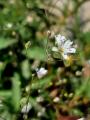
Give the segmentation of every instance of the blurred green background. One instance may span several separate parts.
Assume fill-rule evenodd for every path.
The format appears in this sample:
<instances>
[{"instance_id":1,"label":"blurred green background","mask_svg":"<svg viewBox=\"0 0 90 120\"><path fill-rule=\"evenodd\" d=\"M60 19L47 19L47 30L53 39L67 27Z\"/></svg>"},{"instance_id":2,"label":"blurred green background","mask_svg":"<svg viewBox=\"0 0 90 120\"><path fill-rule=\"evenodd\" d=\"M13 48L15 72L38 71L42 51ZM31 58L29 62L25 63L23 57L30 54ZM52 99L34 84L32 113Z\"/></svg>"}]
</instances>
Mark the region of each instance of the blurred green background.
<instances>
[{"instance_id":1,"label":"blurred green background","mask_svg":"<svg viewBox=\"0 0 90 120\"><path fill-rule=\"evenodd\" d=\"M79 117L88 116L90 111L90 1L88 0L0 0L0 120L60 120L64 120L64 116L77 116ZM50 54L50 58L47 57L46 50L48 37L47 33L49 29L53 33L57 34L59 33L63 35L77 43L78 49L74 59L69 62L71 64L65 65L63 61L55 58ZM38 79L36 75L35 69L40 67L44 67L48 70L48 74L42 79ZM31 107L28 113L22 113L22 108L28 101ZM58 97L59 101L56 101ZM69 120L66 117L65 120Z\"/></svg>"}]
</instances>

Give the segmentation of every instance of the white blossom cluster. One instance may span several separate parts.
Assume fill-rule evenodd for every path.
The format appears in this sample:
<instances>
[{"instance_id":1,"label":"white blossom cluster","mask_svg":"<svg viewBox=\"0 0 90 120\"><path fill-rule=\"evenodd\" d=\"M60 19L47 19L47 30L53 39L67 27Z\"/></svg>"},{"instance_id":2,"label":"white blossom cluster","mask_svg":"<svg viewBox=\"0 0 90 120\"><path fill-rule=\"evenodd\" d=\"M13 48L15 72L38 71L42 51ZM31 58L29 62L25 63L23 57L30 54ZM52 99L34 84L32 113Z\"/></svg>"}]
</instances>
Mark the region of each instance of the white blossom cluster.
<instances>
[{"instance_id":1,"label":"white blossom cluster","mask_svg":"<svg viewBox=\"0 0 90 120\"><path fill-rule=\"evenodd\" d=\"M77 46L73 45L73 41L69 40L66 39L66 37L59 34L57 35L55 35L55 45L56 46L52 47L52 51L55 52L59 52L64 60L67 60L70 54L76 53L76 47Z\"/></svg>"},{"instance_id":2,"label":"white blossom cluster","mask_svg":"<svg viewBox=\"0 0 90 120\"><path fill-rule=\"evenodd\" d=\"M55 45L56 46L52 47L52 51L55 52L61 53L59 54L61 55L63 60L68 60L70 54L72 54L76 53L76 45L73 44L73 41L66 39L66 37L59 34L57 35L55 35ZM40 79L43 77L47 74L48 70L44 69L46 68L41 67L39 70L38 68L36 69L37 77Z\"/></svg>"}]
</instances>

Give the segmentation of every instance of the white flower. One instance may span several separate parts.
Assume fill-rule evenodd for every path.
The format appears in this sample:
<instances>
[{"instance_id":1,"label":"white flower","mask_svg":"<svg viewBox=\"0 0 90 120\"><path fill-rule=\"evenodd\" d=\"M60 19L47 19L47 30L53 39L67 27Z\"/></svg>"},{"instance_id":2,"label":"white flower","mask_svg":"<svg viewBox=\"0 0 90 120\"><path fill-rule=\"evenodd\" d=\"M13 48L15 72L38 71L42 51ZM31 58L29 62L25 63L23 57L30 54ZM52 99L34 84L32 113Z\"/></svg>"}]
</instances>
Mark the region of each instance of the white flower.
<instances>
[{"instance_id":1,"label":"white flower","mask_svg":"<svg viewBox=\"0 0 90 120\"><path fill-rule=\"evenodd\" d=\"M29 111L32 107L30 103L29 103L25 105L24 105L21 110L22 113L28 113Z\"/></svg>"},{"instance_id":2,"label":"white flower","mask_svg":"<svg viewBox=\"0 0 90 120\"><path fill-rule=\"evenodd\" d=\"M60 52L61 56L62 54L63 59L66 59L64 60L68 59L68 55L76 52L76 48L73 46L73 42L71 40L67 40L64 36L62 36L59 34L60 35L56 35L55 38L56 47L52 47L52 51L56 52Z\"/></svg>"},{"instance_id":3,"label":"white flower","mask_svg":"<svg viewBox=\"0 0 90 120\"><path fill-rule=\"evenodd\" d=\"M61 45L62 55L64 59L67 59L68 58L68 54L75 53L76 52L76 48L75 48L71 45L74 43L69 40L67 40L67 42L66 40L62 46Z\"/></svg>"},{"instance_id":4,"label":"white flower","mask_svg":"<svg viewBox=\"0 0 90 120\"><path fill-rule=\"evenodd\" d=\"M47 74L48 71L44 68L39 68L41 69L36 69L37 75L39 79L43 77Z\"/></svg>"},{"instance_id":5,"label":"white flower","mask_svg":"<svg viewBox=\"0 0 90 120\"><path fill-rule=\"evenodd\" d=\"M53 102L57 103L58 102L60 101L59 97L55 97L53 100Z\"/></svg>"}]
</instances>

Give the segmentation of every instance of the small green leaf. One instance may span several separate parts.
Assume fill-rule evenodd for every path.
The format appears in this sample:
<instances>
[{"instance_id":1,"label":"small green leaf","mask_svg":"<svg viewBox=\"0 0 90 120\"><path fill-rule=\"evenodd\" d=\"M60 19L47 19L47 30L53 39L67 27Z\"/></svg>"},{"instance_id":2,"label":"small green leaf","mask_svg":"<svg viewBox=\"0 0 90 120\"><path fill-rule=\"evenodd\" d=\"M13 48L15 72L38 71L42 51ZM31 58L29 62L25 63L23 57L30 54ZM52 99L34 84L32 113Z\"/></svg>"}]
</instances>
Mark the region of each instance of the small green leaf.
<instances>
[{"instance_id":1,"label":"small green leaf","mask_svg":"<svg viewBox=\"0 0 90 120\"><path fill-rule=\"evenodd\" d=\"M45 61L46 59L45 50L43 48L37 47L31 47L30 49L24 50L24 52L22 53L26 54L27 57L33 59L42 60L40 61Z\"/></svg>"},{"instance_id":2,"label":"small green leaf","mask_svg":"<svg viewBox=\"0 0 90 120\"><path fill-rule=\"evenodd\" d=\"M83 116L83 113L78 109L72 109L70 112L76 116Z\"/></svg>"},{"instance_id":3,"label":"small green leaf","mask_svg":"<svg viewBox=\"0 0 90 120\"><path fill-rule=\"evenodd\" d=\"M84 95L82 94L85 93L86 89L87 91L89 79L85 79L81 85L80 87L79 85L79 89L76 89L75 96L75 97L80 96Z\"/></svg>"},{"instance_id":4,"label":"small green leaf","mask_svg":"<svg viewBox=\"0 0 90 120\"><path fill-rule=\"evenodd\" d=\"M8 91L3 90L1 91L0 92L0 97L10 98L12 94L11 91L6 90Z\"/></svg>"},{"instance_id":5,"label":"small green leaf","mask_svg":"<svg viewBox=\"0 0 90 120\"><path fill-rule=\"evenodd\" d=\"M53 78L53 75L46 77L36 81L37 82L32 83L31 89L32 87L32 89L45 88L47 86L48 88L49 82L50 84Z\"/></svg>"},{"instance_id":6,"label":"small green leaf","mask_svg":"<svg viewBox=\"0 0 90 120\"><path fill-rule=\"evenodd\" d=\"M20 78L18 74L16 73L15 73L12 79L12 103L14 107L14 110L17 111L19 110L20 104L21 93L20 90Z\"/></svg>"},{"instance_id":7,"label":"small green leaf","mask_svg":"<svg viewBox=\"0 0 90 120\"><path fill-rule=\"evenodd\" d=\"M22 76L26 79L28 79L29 78L31 73L30 72L30 65L28 60L24 60L21 64Z\"/></svg>"},{"instance_id":8,"label":"small green leaf","mask_svg":"<svg viewBox=\"0 0 90 120\"><path fill-rule=\"evenodd\" d=\"M85 94L90 100L90 79L89 77L88 82L85 90Z\"/></svg>"},{"instance_id":9,"label":"small green leaf","mask_svg":"<svg viewBox=\"0 0 90 120\"><path fill-rule=\"evenodd\" d=\"M11 39L7 38L2 38L1 36L0 41L0 50L8 47L12 45L18 41L14 39L9 38Z\"/></svg>"},{"instance_id":10,"label":"small green leaf","mask_svg":"<svg viewBox=\"0 0 90 120\"><path fill-rule=\"evenodd\" d=\"M90 32L85 32L87 33L83 33L82 36L83 40L88 43L90 44Z\"/></svg>"}]
</instances>

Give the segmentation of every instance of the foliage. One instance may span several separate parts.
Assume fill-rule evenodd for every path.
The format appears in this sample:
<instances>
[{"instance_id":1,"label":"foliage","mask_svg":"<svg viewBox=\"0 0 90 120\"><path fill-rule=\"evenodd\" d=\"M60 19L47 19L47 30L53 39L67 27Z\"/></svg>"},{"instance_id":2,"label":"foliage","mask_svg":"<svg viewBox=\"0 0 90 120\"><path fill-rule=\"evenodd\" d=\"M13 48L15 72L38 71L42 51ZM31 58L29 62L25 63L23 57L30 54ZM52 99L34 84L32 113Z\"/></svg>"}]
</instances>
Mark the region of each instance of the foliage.
<instances>
[{"instance_id":1,"label":"foliage","mask_svg":"<svg viewBox=\"0 0 90 120\"><path fill-rule=\"evenodd\" d=\"M70 0L65 2L61 1L61 9L58 5L60 1L58 0L47 0L49 1L43 0L0 0L0 120L20 120L18 119L27 120L63 120L64 118L60 116L76 116L80 117L89 115L90 109L89 107L90 103L90 59L90 32L88 31L84 32L82 29L81 19L79 15L79 9L84 3L89 0ZM71 61L66 62L58 58L56 54L54 57L49 48L53 40L52 36L48 37L47 33L49 29L51 33L54 32L55 34L60 33L64 35L74 41L78 45L78 49L76 54ZM40 79L37 78L36 69L43 66L48 70L48 74L44 78ZM31 104L31 108L28 113L22 113L22 107L29 102ZM55 101L57 97L60 101ZM70 4L73 6L70 8Z\"/></svg>"}]
</instances>

